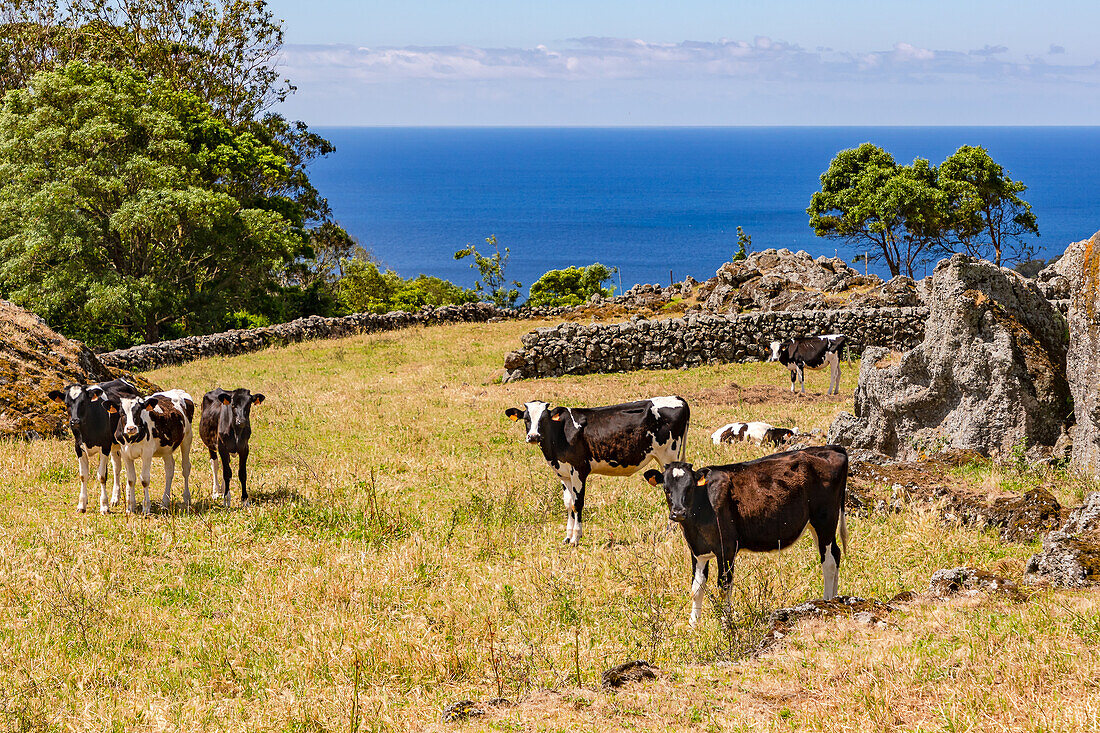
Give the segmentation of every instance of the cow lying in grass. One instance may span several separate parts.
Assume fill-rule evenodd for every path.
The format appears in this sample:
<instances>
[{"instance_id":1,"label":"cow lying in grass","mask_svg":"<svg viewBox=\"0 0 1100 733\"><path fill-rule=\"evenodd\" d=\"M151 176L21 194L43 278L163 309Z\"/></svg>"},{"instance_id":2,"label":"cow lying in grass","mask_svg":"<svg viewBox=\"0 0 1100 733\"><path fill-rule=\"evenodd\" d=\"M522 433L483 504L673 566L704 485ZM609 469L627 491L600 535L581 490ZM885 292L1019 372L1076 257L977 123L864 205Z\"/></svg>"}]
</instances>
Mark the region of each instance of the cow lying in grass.
<instances>
[{"instance_id":1,"label":"cow lying in grass","mask_svg":"<svg viewBox=\"0 0 1100 733\"><path fill-rule=\"evenodd\" d=\"M592 474L627 476L633 474L653 459L660 467L684 457L690 412L688 405L681 397L667 396L603 407L585 408L550 407L546 402L527 402L523 409L509 408L505 413L512 421L525 420L527 442L539 445L546 460L563 484L563 499L567 513L565 544L579 544L582 533L582 517L587 477Z\"/></svg>"},{"instance_id":2,"label":"cow lying in grass","mask_svg":"<svg viewBox=\"0 0 1100 733\"><path fill-rule=\"evenodd\" d=\"M732 423L722 426L711 435L713 444L732 443L742 441L752 441L759 445L779 445L798 435L795 431L787 428L778 428L765 422L751 422L747 423Z\"/></svg>"},{"instance_id":3,"label":"cow lying in grass","mask_svg":"<svg viewBox=\"0 0 1100 733\"><path fill-rule=\"evenodd\" d=\"M103 395L115 400L125 397L137 397L139 393L136 387L125 380L117 379L108 382L90 385L71 385L62 390L51 391L48 395L50 399L64 405L69 413L69 425L73 434L75 451L78 458L81 484L77 510L82 513L86 511L88 499L87 487L91 460L98 458L97 477L101 487L100 496L100 513L108 514L108 498L106 486L108 455L112 459L114 466L114 479L110 505L119 503L121 463L120 447L115 438L115 430L119 420L118 415L109 413Z\"/></svg>"},{"instance_id":4,"label":"cow lying in grass","mask_svg":"<svg viewBox=\"0 0 1100 733\"><path fill-rule=\"evenodd\" d=\"M693 579L691 623L696 623L700 615L711 558L716 560L723 605L727 609L735 558L740 549L764 553L789 547L808 529L814 537L821 562L824 599L837 595L841 545L846 553L847 533L844 510L848 464L847 452L840 446L822 446L775 454L743 463L694 469L691 464L677 461L667 464L662 471L650 470L643 475L650 484L664 486L670 519L680 524L691 553Z\"/></svg>"},{"instance_id":5,"label":"cow lying in grass","mask_svg":"<svg viewBox=\"0 0 1100 733\"><path fill-rule=\"evenodd\" d=\"M144 491L143 514L150 515L149 485L152 459L157 456L163 459L165 474L165 487L161 505L166 512L170 507L171 489L175 467L175 451L180 452L184 483L183 498L185 509L190 509L189 477L191 468L190 453L194 407L193 399L185 392L179 389L156 393L146 398L138 397L107 400L107 411L120 414L114 437L121 446L121 456L127 470L127 508L131 513L136 511L135 485L136 481L135 461L142 460L141 479Z\"/></svg>"}]
</instances>

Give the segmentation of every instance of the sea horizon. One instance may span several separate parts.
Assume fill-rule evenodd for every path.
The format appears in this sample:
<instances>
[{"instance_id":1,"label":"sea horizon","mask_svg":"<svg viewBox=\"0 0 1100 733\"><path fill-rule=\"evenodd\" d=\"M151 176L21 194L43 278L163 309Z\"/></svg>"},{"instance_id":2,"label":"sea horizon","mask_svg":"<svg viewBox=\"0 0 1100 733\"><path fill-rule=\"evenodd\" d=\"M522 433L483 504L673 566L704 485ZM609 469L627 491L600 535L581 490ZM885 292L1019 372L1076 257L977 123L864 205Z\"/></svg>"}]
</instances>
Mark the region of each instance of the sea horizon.
<instances>
[{"instance_id":1,"label":"sea horizon","mask_svg":"<svg viewBox=\"0 0 1100 733\"><path fill-rule=\"evenodd\" d=\"M854 125L604 126L382 126L315 127L337 146L336 153L310 165L316 187L329 199L336 219L377 259L406 277L424 273L471 286L476 278L467 261L454 262L453 253L471 243L482 247L490 234L512 253L506 275L523 283L522 294L546 270L597 262L619 268L615 288L671 279L708 279L737 250L736 227L740 224L752 238L752 249L785 248L851 260L863 249L814 236L804 210L834 154L868 140L887 149L900 164L922 156L936 165L962 145L982 145L1011 177L1030 187L1023 195L1037 215L1041 237L1030 240L1045 259L1100 228L1091 215L1089 193L1100 187L1100 173L1090 164L1100 156L1100 126L1066 125L940 126ZM873 263L869 270L888 278L882 263ZM914 273L918 278L931 271L932 260Z\"/></svg>"}]
</instances>

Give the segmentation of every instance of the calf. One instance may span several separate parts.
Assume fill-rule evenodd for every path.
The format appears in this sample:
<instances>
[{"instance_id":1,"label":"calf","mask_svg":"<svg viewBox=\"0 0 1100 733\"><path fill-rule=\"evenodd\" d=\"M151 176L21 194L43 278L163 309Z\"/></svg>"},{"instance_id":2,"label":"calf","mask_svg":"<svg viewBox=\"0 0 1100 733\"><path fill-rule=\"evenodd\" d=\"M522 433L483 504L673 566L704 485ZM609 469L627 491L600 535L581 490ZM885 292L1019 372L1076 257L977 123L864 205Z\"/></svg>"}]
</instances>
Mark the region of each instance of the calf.
<instances>
[{"instance_id":1,"label":"calf","mask_svg":"<svg viewBox=\"0 0 1100 733\"><path fill-rule=\"evenodd\" d=\"M840 334L829 335L792 339L785 342L775 341L771 343L771 352L767 361L778 361L790 370L791 389L794 393L796 378L801 386L801 392L805 393L804 380L804 368L818 369L825 365L830 367L830 380L827 394L839 394L840 368L839 352L847 340L847 336Z\"/></svg>"},{"instance_id":2,"label":"calf","mask_svg":"<svg viewBox=\"0 0 1100 733\"><path fill-rule=\"evenodd\" d=\"M247 460L249 452L249 439L251 434L250 413L251 407L262 403L266 397L262 394L253 394L247 389L237 389L231 392L218 388L204 394L199 430L201 440L208 448L213 476L212 496L215 501L222 498L227 509L230 505L230 484L231 476L230 455L235 453L239 456L238 475L242 492L242 505L249 506L247 487ZM219 491L217 461L220 456L222 480L220 496Z\"/></svg>"},{"instance_id":3,"label":"calf","mask_svg":"<svg viewBox=\"0 0 1100 733\"><path fill-rule=\"evenodd\" d=\"M663 471L649 470L644 476L652 485L664 485L671 521L678 522L690 549L693 575L691 624L699 619L710 560L716 559L724 609L728 601L735 557L739 550L762 552L783 549L794 543L808 528L815 539L821 563L825 600L837 595L841 550L836 541L837 534L846 553L847 535L844 507L849 458L840 446L821 446L775 454L748 462L703 468L697 471L688 463L676 462L666 465Z\"/></svg>"},{"instance_id":4,"label":"calf","mask_svg":"<svg viewBox=\"0 0 1100 733\"><path fill-rule=\"evenodd\" d=\"M75 451L78 458L81 481L81 489L76 508L82 513L86 511L88 497L87 488L91 458L98 457L97 477L101 486L100 499L100 513L108 514L108 499L106 485L108 455L114 464L113 492L110 501L111 505L118 504L120 489L120 467L121 461L119 446L114 437L118 416L108 412L103 395L114 398L139 396L137 388L126 380L118 379L108 382L90 385L71 385L62 390L51 391L48 395L50 399L66 406L70 416L69 425L74 437Z\"/></svg>"},{"instance_id":5,"label":"calf","mask_svg":"<svg viewBox=\"0 0 1100 733\"><path fill-rule=\"evenodd\" d=\"M562 483L566 517L565 544L578 545L582 534L582 516L587 478L591 474L627 476L633 474L652 459L662 466L684 457L690 413L687 403L680 397L668 396L603 407L585 408L550 407L546 402L527 402L523 409L509 408L505 414L514 421L525 420L527 442L539 445L546 460Z\"/></svg>"},{"instance_id":6,"label":"calf","mask_svg":"<svg viewBox=\"0 0 1100 733\"><path fill-rule=\"evenodd\" d=\"M175 450L180 452L184 483L183 500L186 510L190 509L189 477L191 468L190 453L194 404L189 394L180 389L156 393L146 398L125 398L108 401L108 411L121 413L114 436L121 446L121 456L126 465L127 475L127 508L131 513L136 511L135 485L136 481L135 463L139 458L142 462L141 479L144 491L143 512L146 516L150 513L149 487L152 457L163 458L165 473L165 487L161 505L167 511L170 507L171 488L175 467Z\"/></svg>"},{"instance_id":7,"label":"calf","mask_svg":"<svg viewBox=\"0 0 1100 733\"><path fill-rule=\"evenodd\" d=\"M770 444L778 445L797 435L796 431L785 428L777 428L765 422L751 422L747 423L732 423L722 426L711 435L713 444L730 443L751 440L760 445Z\"/></svg>"}]
</instances>

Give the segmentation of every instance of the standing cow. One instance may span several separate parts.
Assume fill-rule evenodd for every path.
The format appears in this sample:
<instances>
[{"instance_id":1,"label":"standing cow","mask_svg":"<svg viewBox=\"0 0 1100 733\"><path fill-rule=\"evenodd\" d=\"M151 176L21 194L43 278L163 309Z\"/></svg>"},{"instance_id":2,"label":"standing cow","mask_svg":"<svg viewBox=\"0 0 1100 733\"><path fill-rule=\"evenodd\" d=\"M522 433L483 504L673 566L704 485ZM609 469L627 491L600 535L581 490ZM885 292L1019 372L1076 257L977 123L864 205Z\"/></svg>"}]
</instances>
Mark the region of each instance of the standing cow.
<instances>
[{"instance_id":1,"label":"standing cow","mask_svg":"<svg viewBox=\"0 0 1100 733\"><path fill-rule=\"evenodd\" d=\"M118 400L108 400L108 411L121 413L114 436L121 446L121 456L126 465L127 477L127 506L130 513L136 512L135 486L136 482L135 461L142 461L141 479L144 491L143 514L148 516L151 509L149 491L151 466L153 457L161 457L164 463L165 487L161 505L166 512L170 507L171 488L175 469L175 452L179 449L184 483L183 498L185 509L190 510L189 476L191 467L190 456L194 403L189 394L182 390L175 389L153 394L146 398L122 398Z\"/></svg>"},{"instance_id":2,"label":"standing cow","mask_svg":"<svg viewBox=\"0 0 1100 733\"><path fill-rule=\"evenodd\" d=\"M839 394L840 370L840 350L845 344L848 337L842 334L828 335L792 339L785 342L775 341L771 343L768 361L778 361L790 370L791 389L794 393L796 380L801 384L801 393L805 393L804 380L804 368L818 369L826 365L830 368L830 379L827 394Z\"/></svg>"},{"instance_id":3,"label":"standing cow","mask_svg":"<svg viewBox=\"0 0 1100 733\"><path fill-rule=\"evenodd\" d=\"M837 594L841 547L847 551L847 532L844 509L848 468L847 452L841 446L820 446L785 452L742 463L693 469L690 463L676 462L666 465L663 471L649 470L644 475L649 484L664 486L671 520L680 524L691 553L693 606L690 621L693 625L700 616L710 560L716 559L719 585L726 609L736 554L741 550L764 552L788 548L809 528L815 540L821 563L824 599L831 599Z\"/></svg>"},{"instance_id":4,"label":"standing cow","mask_svg":"<svg viewBox=\"0 0 1100 733\"><path fill-rule=\"evenodd\" d=\"M582 516L587 478L591 474L626 476L633 474L652 459L661 467L685 456L690 411L686 401L679 397L667 396L603 407L585 408L550 407L549 403L538 401L525 403L524 408L508 408L505 413L512 421L525 420L527 442L539 445L547 462L562 482L566 517L565 544L578 545L582 534Z\"/></svg>"},{"instance_id":5,"label":"standing cow","mask_svg":"<svg viewBox=\"0 0 1100 733\"><path fill-rule=\"evenodd\" d=\"M247 462L251 432L250 411L252 406L261 404L265 399L265 395L242 388L231 391L218 388L204 394L199 430L201 440L208 448L213 476L213 500L224 499L225 508L230 507L231 454L238 454L238 476L241 486L243 507L250 504L247 488ZM222 481L219 491L218 473L218 460L220 456Z\"/></svg>"},{"instance_id":6,"label":"standing cow","mask_svg":"<svg viewBox=\"0 0 1100 733\"><path fill-rule=\"evenodd\" d=\"M90 460L99 457L97 477L101 486L100 499L100 513L108 514L108 498L106 486L108 455L114 464L113 490L110 501L111 506L117 504L120 497L120 479L121 459L119 445L115 439L115 429L119 420L118 415L109 413L104 396L115 399L123 397L136 397L140 394L134 385L122 378L107 382L90 385L71 385L62 390L51 391L48 395L50 399L66 406L70 416L69 423L74 438L75 450L78 459L81 481L81 489L77 506L78 512L86 512L88 497L87 485L90 471Z\"/></svg>"}]
</instances>

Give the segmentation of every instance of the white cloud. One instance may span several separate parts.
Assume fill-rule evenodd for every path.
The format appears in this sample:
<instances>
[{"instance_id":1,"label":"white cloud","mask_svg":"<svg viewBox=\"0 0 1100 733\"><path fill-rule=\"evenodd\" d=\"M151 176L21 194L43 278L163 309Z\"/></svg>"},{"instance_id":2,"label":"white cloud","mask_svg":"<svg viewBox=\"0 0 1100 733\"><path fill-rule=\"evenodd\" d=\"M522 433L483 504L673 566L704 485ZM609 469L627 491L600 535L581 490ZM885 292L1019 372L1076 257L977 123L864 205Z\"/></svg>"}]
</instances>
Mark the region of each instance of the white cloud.
<instances>
[{"instance_id":1,"label":"white cloud","mask_svg":"<svg viewBox=\"0 0 1100 733\"><path fill-rule=\"evenodd\" d=\"M302 85L314 81L343 79L353 83L382 83L409 80L466 81L543 80L578 81L611 80L739 79L760 81L929 83L938 80L974 80L1063 78L1094 83L1100 81L1100 66L1096 63L1082 65L1037 63L1034 58L1013 59L1004 45L967 51L935 50L900 42L888 50L866 51L808 50L780 40L759 36L752 40L686 41L678 43L664 43L633 39L594 37L571 39L553 46L540 44L532 48L487 48L464 45L449 46L359 47L345 45L287 46L283 59L291 76ZM1053 45L1049 53L1060 53Z\"/></svg>"}]
</instances>

